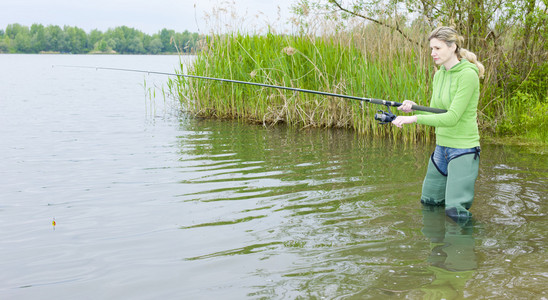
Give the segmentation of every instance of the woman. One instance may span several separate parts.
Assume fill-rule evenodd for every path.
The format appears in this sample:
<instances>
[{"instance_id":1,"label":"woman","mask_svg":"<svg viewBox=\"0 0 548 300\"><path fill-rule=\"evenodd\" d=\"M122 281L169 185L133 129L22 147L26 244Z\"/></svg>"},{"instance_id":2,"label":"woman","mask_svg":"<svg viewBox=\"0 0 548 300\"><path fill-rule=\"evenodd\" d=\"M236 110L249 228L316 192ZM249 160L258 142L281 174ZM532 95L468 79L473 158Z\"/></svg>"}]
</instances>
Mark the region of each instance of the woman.
<instances>
[{"instance_id":1,"label":"woman","mask_svg":"<svg viewBox=\"0 0 548 300\"><path fill-rule=\"evenodd\" d=\"M459 223L468 221L471 216L469 211L474 197L474 186L478 174L479 162L480 140L477 123L477 108L479 97L479 78L484 74L484 67L477 59L476 55L462 47L464 39L451 27L439 27L432 32L429 37L431 53L435 63L439 66L439 70L435 73L433 81L433 92L430 106L447 110L447 113L437 114L418 113L412 116L399 116L391 123L400 128L405 124L416 123L435 127L436 141L436 147L429 161L428 169L423 184L421 202L430 205L445 205L445 213L454 220ZM414 102L405 100L398 109L404 112L411 112Z\"/></svg>"}]
</instances>

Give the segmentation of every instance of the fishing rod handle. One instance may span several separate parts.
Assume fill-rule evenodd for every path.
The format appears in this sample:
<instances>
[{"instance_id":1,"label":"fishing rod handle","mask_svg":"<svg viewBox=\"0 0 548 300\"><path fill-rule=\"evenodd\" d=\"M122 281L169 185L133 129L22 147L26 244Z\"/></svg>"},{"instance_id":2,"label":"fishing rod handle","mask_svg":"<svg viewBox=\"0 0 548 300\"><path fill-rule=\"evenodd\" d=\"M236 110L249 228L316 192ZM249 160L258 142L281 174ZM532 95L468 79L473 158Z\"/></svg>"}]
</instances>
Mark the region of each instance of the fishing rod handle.
<instances>
[{"instance_id":1,"label":"fishing rod handle","mask_svg":"<svg viewBox=\"0 0 548 300\"><path fill-rule=\"evenodd\" d=\"M446 110L432 107L428 107L419 105L412 105L411 109L412 108L414 110L422 111L434 113L445 113L448 111Z\"/></svg>"},{"instance_id":2,"label":"fishing rod handle","mask_svg":"<svg viewBox=\"0 0 548 300\"><path fill-rule=\"evenodd\" d=\"M359 100L375 104L397 107L401 106L403 104L398 102L385 100L372 98L360 98L351 96L339 95L337 96L353 99ZM412 105L411 109L415 110L428 112L435 113L443 113L447 112L446 110L437 108L429 107L418 105Z\"/></svg>"}]
</instances>

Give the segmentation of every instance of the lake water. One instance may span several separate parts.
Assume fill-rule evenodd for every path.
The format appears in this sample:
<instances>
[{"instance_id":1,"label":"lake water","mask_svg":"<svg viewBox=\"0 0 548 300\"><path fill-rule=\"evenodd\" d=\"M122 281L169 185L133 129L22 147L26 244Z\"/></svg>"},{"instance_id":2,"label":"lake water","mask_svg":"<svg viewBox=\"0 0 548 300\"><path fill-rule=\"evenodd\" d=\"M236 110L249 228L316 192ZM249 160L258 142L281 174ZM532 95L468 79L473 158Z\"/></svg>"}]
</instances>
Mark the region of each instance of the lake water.
<instances>
[{"instance_id":1,"label":"lake water","mask_svg":"<svg viewBox=\"0 0 548 300\"><path fill-rule=\"evenodd\" d=\"M85 65L173 72L180 58L172 56L0 55L0 221L0 299L461 299L547 299L548 267L546 252L548 164L546 155L519 146L482 145L482 156L471 225L461 227L445 218L443 211L422 207L418 201L426 164L433 145L406 146L399 143L375 140L344 130L300 130L281 126L265 127L236 122L197 119L178 112L176 103L163 98L159 89L168 77L147 74L55 67L51 65ZM145 96L154 89L157 97Z\"/></svg>"}]
</instances>

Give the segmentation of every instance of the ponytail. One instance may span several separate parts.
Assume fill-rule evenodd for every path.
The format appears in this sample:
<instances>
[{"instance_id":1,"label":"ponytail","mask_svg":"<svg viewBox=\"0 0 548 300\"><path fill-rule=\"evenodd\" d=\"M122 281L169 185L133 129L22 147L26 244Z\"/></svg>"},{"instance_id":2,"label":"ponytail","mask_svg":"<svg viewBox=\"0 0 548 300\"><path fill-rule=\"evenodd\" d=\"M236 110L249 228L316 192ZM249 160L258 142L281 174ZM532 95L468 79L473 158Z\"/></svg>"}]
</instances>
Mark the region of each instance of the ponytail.
<instances>
[{"instance_id":1,"label":"ponytail","mask_svg":"<svg viewBox=\"0 0 548 300\"><path fill-rule=\"evenodd\" d=\"M460 48L457 54L459 57L467 59L470 62L476 65L479 71L479 74L478 74L480 78L484 78L483 77L485 71L485 67L482 63L478 61L476 54L466 49L462 48Z\"/></svg>"}]
</instances>

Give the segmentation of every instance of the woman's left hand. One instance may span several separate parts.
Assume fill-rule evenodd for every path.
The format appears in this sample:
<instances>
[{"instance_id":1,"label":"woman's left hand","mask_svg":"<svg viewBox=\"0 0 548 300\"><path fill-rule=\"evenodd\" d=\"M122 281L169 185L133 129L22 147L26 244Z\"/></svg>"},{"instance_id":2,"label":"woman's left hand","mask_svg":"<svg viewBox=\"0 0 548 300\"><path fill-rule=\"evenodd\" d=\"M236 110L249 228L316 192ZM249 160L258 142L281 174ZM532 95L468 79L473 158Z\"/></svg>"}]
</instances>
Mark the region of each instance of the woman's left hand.
<instances>
[{"instance_id":1,"label":"woman's left hand","mask_svg":"<svg viewBox=\"0 0 548 300\"><path fill-rule=\"evenodd\" d=\"M411 124L416 122L417 121L417 117L415 116L399 116L397 117L392 122L392 124L400 128L402 128L403 124Z\"/></svg>"},{"instance_id":2,"label":"woman's left hand","mask_svg":"<svg viewBox=\"0 0 548 300\"><path fill-rule=\"evenodd\" d=\"M396 108L399 110L408 113L413 111L412 107L413 105L417 105L416 103L410 100L404 100L400 106Z\"/></svg>"}]
</instances>

